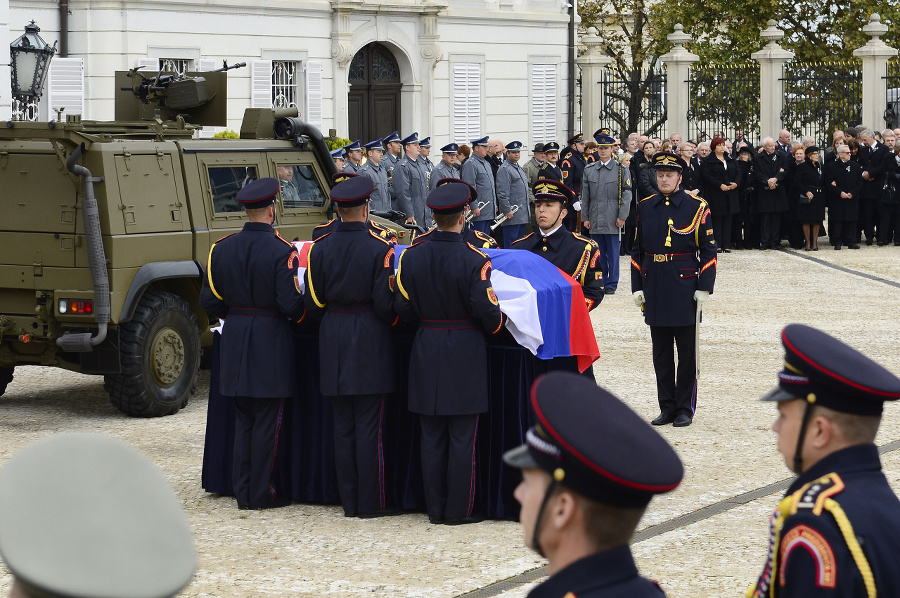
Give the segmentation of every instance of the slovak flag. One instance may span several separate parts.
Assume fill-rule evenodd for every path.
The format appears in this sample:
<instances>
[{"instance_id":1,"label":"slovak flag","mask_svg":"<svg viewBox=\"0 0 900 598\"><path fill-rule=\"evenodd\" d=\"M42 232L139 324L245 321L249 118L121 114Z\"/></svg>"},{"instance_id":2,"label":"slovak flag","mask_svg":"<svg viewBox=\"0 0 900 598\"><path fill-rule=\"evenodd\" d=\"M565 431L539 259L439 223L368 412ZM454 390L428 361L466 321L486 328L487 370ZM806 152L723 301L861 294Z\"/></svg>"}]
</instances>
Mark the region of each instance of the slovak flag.
<instances>
[{"instance_id":1,"label":"slovak flag","mask_svg":"<svg viewBox=\"0 0 900 598\"><path fill-rule=\"evenodd\" d=\"M575 356L582 372L600 357L598 346L581 286L576 281L545 259L528 251L516 250L486 249L492 263L491 281L501 309L508 317L507 328L518 343L540 359ZM300 256L298 273L302 291L308 262L308 254L312 241L294 242ZM395 254L395 270L401 253L409 246L397 246Z\"/></svg>"}]
</instances>

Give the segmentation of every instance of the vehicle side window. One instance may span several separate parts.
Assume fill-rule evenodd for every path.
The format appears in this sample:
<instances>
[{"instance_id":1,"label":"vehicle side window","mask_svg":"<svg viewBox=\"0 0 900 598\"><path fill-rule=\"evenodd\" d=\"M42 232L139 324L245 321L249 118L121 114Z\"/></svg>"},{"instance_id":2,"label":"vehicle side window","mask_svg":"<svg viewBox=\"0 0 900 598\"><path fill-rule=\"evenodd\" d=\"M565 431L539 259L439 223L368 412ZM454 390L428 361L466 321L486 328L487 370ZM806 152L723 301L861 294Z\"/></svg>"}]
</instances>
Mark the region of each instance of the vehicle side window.
<instances>
[{"instance_id":1,"label":"vehicle side window","mask_svg":"<svg viewBox=\"0 0 900 598\"><path fill-rule=\"evenodd\" d=\"M281 188L282 202L285 210L300 208L321 207L325 204L325 195L320 187L318 180L313 169L310 165L288 165L277 165L276 169Z\"/></svg>"},{"instance_id":2,"label":"vehicle side window","mask_svg":"<svg viewBox=\"0 0 900 598\"><path fill-rule=\"evenodd\" d=\"M229 166L227 167L209 167L208 171L210 182L210 188L213 200L213 204L215 213L241 212L244 208L236 199L238 192L248 183L258 178L256 166Z\"/></svg>"}]
</instances>

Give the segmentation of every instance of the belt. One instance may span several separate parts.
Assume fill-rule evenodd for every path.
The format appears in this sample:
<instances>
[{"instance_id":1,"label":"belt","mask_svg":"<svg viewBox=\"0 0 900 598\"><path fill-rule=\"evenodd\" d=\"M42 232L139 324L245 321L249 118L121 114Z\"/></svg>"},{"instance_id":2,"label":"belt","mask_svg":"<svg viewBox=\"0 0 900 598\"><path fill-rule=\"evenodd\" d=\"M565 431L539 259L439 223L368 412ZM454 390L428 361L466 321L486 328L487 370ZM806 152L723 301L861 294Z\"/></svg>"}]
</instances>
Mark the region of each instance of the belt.
<instances>
[{"instance_id":1,"label":"belt","mask_svg":"<svg viewBox=\"0 0 900 598\"><path fill-rule=\"evenodd\" d=\"M461 320L422 320L420 324L420 328L433 329L457 330L464 329L478 328L478 325L475 320L467 319L463 319Z\"/></svg>"},{"instance_id":2,"label":"belt","mask_svg":"<svg viewBox=\"0 0 900 598\"><path fill-rule=\"evenodd\" d=\"M374 311L373 305L366 303L356 303L346 304L328 303L325 310L341 313L353 313Z\"/></svg>"},{"instance_id":3,"label":"belt","mask_svg":"<svg viewBox=\"0 0 900 598\"><path fill-rule=\"evenodd\" d=\"M280 311L276 309L262 308L238 307L229 307L229 315L233 315L251 317L264 317L285 318L286 316Z\"/></svg>"},{"instance_id":4,"label":"belt","mask_svg":"<svg viewBox=\"0 0 900 598\"><path fill-rule=\"evenodd\" d=\"M655 262L682 261L690 261L695 259L695 255L692 253L679 253L675 254L645 254Z\"/></svg>"}]
</instances>

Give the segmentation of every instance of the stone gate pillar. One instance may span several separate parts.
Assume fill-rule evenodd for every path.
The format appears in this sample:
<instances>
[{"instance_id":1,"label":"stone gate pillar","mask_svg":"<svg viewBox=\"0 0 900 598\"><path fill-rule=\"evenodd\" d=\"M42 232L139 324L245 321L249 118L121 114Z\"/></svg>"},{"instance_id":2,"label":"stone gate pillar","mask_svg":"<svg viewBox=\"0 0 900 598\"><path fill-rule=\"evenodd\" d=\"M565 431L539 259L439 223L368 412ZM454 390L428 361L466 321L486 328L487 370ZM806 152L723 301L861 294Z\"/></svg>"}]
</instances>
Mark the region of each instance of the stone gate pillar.
<instances>
[{"instance_id":1,"label":"stone gate pillar","mask_svg":"<svg viewBox=\"0 0 900 598\"><path fill-rule=\"evenodd\" d=\"M863 31L871 37L866 45L854 51L854 55L862 60L862 125L878 131L885 127L884 115L886 107L887 71L887 63L888 59L898 54L898 50L888 46L879 38L888 31L888 27L882 23L879 13L873 13L867 25L863 27Z\"/></svg>"},{"instance_id":2,"label":"stone gate pillar","mask_svg":"<svg viewBox=\"0 0 900 598\"><path fill-rule=\"evenodd\" d=\"M761 50L750 56L760 64L760 129L761 137L777 137L779 131L783 128L781 117L784 104L784 91L782 79L784 64L794 57L794 53L783 49L778 43L784 36L784 32L778 29L774 20L769 20L767 29L761 31L761 37L769 43Z\"/></svg>"},{"instance_id":3,"label":"stone gate pillar","mask_svg":"<svg viewBox=\"0 0 900 598\"><path fill-rule=\"evenodd\" d=\"M612 64L612 59L603 52L602 45L603 41L599 36L596 28L590 27L587 34L579 40L588 49L584 54L576 58L576 62L582 69L581 77L582 81L581 98L581 119L583 131L587 139L600 125L600 116L602 96L600 83L602 79L603 69Z\"/></svg>"},{"instance_id":4,"label":"stone gate pillar","mask_svg":"<svg viewBox=\"0 0 900 598\"><path fill-rule=\"evenodd\" d=\"M673 45L672 50L659 58L666 66L667 76L667 121L666 130L671 133L680 132L683 139L688 139L688 113L690 106L690 88L689 79L691 66L700 60L698 56L690 52L684 47L685 43L691 40L691 36L683 31L683 27L681 23L674 25L674 32L666 37Z\"/></svg>"}]
</instances>

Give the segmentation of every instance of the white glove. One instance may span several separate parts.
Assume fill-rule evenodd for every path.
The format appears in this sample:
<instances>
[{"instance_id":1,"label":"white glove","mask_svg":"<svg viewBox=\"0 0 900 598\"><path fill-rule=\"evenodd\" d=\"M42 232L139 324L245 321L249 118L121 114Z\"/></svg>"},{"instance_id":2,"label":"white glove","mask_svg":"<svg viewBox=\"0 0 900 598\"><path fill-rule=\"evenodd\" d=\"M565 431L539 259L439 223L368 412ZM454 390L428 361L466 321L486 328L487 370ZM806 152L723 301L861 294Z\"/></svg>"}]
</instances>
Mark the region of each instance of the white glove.
<instances>
[{"instance_id":1,"label":"white glove","mask_svg":"<svg viewBox=\"0 0 900 598\"><path fill-rule=\"evenodd\" d=\"M696 290L693 296L698 305L702 308L703 303L707 301L709 298L710 293L708 291Z\"/></svg>"},{"instance_id":2,"label":"white glove","mask_svg":"<svg viewBox=\"0 0 900 598\"><path fill-rule=\"evenodd\" d=\"M577 201L573 203L573 209L576 211L581 211L581 202L579 201Z\"/></svg>"},{"instance_id":3,"label":"white glove","mask_svg":"<svg viewBox=\"0 0 900 598\"><path fill-rule=\"evenodd\" d=\"M636 291L632 294L634 302L637 307L641 307L644 302L644 295L643 291L639 290L640 291Z\"/></svg>"}]
</instances>

